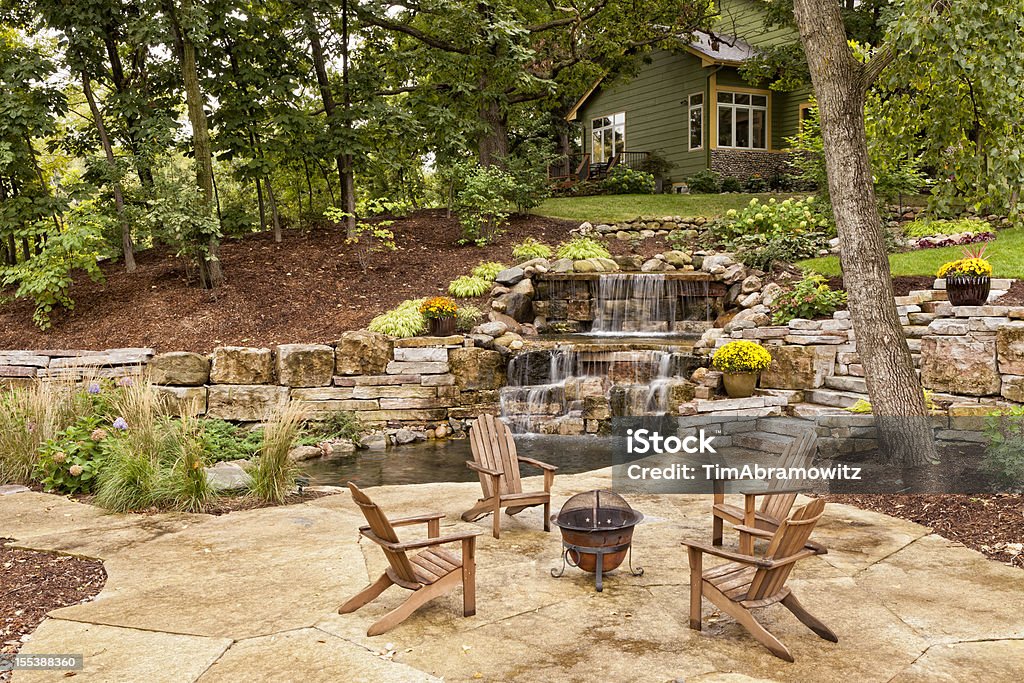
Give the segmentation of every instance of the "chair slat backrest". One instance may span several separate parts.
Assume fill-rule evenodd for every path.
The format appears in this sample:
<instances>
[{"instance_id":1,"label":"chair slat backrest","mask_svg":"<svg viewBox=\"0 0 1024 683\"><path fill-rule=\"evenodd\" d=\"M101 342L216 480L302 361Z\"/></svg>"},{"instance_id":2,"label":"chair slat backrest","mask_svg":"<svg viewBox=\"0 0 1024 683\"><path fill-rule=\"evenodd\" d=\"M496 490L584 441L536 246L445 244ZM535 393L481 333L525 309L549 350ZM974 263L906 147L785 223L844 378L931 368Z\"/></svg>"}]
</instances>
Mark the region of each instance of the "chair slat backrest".
<instances>
[{"instance_id":1,"label":"chair slat backrest","mask_svg":"<svg viewBox=\"0 0 1024 683\"><path fill-rule=\"evenodd\" d=\"M501 471L505 474L499 481L499 491L493 491L491 477L480 472L480 479L485 499L497 494L522 492L516 446L511 432L506 425L493 415L485 414L476 419L470 430L470 441L472 453L477 464L487 468Z\"/></svg>"},{"instance_id":2,"label":"chair slat backrest","mask_svg":"<svg viewBox=\"0 0 1024 683\"><path fill-rule=\"evenodd\" d=\"M386 516L372 500L353 483L349 482L348 486L354 501L358 505L374 535L387 542L398 543L399 539L395 530ZM399 579L411 583L418 583L410 561L405 552L396 552L386 548L382 548L391 567Z\"/></svg>"},{"instance_id":3,"label":"chair slat backrest","mask_svg":"<svg viewBox=\"0 0 1024 683\"><path fill-rule=\"evenodd\" d=\"M822 515L825 505L824 499L818 498L794 511L788 519L784 520L773 536L765 553L764 558L780 560L791 556L803 550L816 524ZM747 600L758 600L770 597L782 590L795 563L795 561L772 569L758 568L746 597Z\"/></svg>"},{"instance_id":4,"label":"chair slat backrest","mask_svg":"<svg viewBox=\"0 0 1024 683\"><path fill-rule=\"evenodd\" d=\"M779 466L784 468L807 467L811 464L816 452L817 434L810 429L803 432L787 445L780 458ZM764 496L760 512L775 519L782 519L787 517L797 496L796 492ZM783 479L772 479L768 486L769 491L776 488L793 486L794 482Z\"/></svg>"}]
</instances>

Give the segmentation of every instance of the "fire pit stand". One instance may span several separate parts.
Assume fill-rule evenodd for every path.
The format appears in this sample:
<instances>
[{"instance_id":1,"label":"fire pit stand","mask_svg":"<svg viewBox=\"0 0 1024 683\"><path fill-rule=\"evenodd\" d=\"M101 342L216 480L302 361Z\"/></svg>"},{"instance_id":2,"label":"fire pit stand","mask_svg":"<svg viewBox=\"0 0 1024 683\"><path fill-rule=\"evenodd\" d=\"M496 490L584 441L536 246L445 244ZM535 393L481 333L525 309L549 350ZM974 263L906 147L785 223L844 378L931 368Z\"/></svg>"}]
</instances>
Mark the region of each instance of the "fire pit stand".
<instances>
[{"instance_id":1,"label":"fire pit stand","mask_svg":"<svg viewBox=\"0 0 1024 683\"><path fill-rule=\"evenodd\" d=\"M564 574L566 565L579 568L584 571L595 573L595 587L598 592L603 591L603 574L620 566L627 555L629 571L634 576L641 576L645 571L640 567L632 568L631 545L633 529L643 518L642 514L632 509L622 497L609 490L595 490L575 495L569 499L558 514L552 516L552 522L561 529L563 550L561 568L551 570L551 575L557 579Z\"/></svg>"}]
</instances>

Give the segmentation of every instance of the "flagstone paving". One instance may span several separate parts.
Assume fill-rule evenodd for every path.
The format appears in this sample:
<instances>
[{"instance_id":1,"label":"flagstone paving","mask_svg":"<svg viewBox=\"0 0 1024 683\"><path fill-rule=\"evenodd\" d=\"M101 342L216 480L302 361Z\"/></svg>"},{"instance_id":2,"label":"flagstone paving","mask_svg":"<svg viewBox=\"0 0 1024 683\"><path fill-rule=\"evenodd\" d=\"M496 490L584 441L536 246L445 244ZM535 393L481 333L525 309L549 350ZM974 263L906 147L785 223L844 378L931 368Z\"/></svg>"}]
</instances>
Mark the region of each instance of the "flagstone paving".
<instances>
[{"instance_id":1,"label":"flagstone paving","mask_svg":"<svg viewBox=\"0 0 1024 683\"><path fill-rule=\"evenodd\" d=\"M831 551L798 564L789 583L805 605L838 633L838 645L819 639L779 605L758 612L758 618L790 648L797 661L790 665L769 655L732 620L705 603L703 632L688 629L688 567L680 539L710 537L708 499L695 496L632 495L628 500L647 517L635 534L633 560L647 571L637 578L620 569L606 578L604 594L593 592L593 577L570 568L560 580L548 573L561 562L558 531L545 535L539 507L504 520L501 540L491 538L489 517L469 526L458 517L479 495L478 484L454 483L372 488L372 497L394 517L440 509L449 528L478 527L486 532L478 538L477 616L463 619L459 591L433 601L390 633L370 639L366 627L402 601L405 593L396 587L354 614L337 615L336 607L383 571L385 558L372 543L358 540L359 513L347 494L325 497L300 505L235 512L225 515L112 515L56 496L27 492L0 497L0 537L14 538L13 546L101 558L109 576L103 591L91 602L55 610L21 650L26 653L82 653L86 664L74 681L212 682L217 681L560 681L895 681L1019 681L1024 652L1024 572L991 561L916 524L844 505L830 504L814 536ZM556 478L554 509L573 493L611 484L605 471ZM64 673L18 671L13 683L56 680Z\"/></svg>"}]
</instances>

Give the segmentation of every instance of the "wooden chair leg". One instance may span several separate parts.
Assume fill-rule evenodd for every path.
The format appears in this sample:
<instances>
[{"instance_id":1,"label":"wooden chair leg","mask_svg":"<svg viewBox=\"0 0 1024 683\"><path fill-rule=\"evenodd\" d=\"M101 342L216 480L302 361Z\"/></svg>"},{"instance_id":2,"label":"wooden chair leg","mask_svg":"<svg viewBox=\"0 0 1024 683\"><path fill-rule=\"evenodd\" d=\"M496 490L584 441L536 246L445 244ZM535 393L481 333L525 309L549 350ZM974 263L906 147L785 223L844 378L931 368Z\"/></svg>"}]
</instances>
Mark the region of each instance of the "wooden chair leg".
<instances>
[{"instance_id":1,"label":"wooden chair leg","mask_svg":"<svg viewBox=\"0 0 1024 683\"><path fill-rule=\"evenodd\" d=\"M386 615L370 627L367 632L368 636L380 635L394 628L407 618L416 610L431 600L444 594L458 586L462 579L461 572L454 571L434 583L423 587L415 591L397 608Z\"/></svg>"},{"instance_id":2,"label":"wooden chair leg","mask_svg":"<svg viewBox=\"0 0 1024 683\"><path fill-rule=\"evenodd\" d=\"M723 519L717 515L713 515L713 524L712 545L717 546L721 546L723 542Z\"/></svg>"},{"instance_id":3,"label":"wooden chair leg","mask_svg":"<svg viewBox=\"0 0 1024 683\"><path fill-rule=\"evenodd\" d=\"M754 618L750 611L738 604L732 601L717 589L709 585L706 588L705 596L722 611L731 616L742 626L746 629L751 636L779 658L792 663L794 659L788 648L758 622Z\"/></svg>"},{"instance_id":4,"label":"wooden chair leg","mask_svg":"<svg viewBox=\"0 0 1024 683\"><path fill-rule=\"evenodd\" d=\"M831 629L807 611L791 592L787 597L782 600L782 604L793 613L796 618L822 638L832 642L838 642L838 638Z\"/></svg>"},{"instance_id":5,"label":"wooden chair leg","mask_svg":"<svg viewBox=\"0 0 1024 683\"><path fill-rule=\"evenodd\" d=\"M469 617L475 615L476 611L475 596L475 577L476 573L475 552L475 537L462 540L462 575L464 606L464 616Z\"/></svg>"},{"instance_id":6,"label":"wooden chair leg","mask_svg":"<svg viewBox=\"0 0 1024 683\"><path fill-rule=\"evenodd\" d=\"M500 539L500 512L501 508L500 501L500 497L495 496L493 500L493 509L492 532L494 539Z\"/></svg>"},{"instance_id":7,"label":"wooden chair leg","mask_svg":"<svg viewBox=\"0 0 1024 683\"><path fill-rule=\"evenodd\" d=\"M688 554L690 570L690 606L689 625L691 629L700 631L702 628L702 619L701 615L702 603L702 590L703 586L702 571L702 553L698 550L694 548L688 548Z\"/></svg>"},{"instance_id":8,"label":"wooden chair leg","mask_svg":"<svg viewBox=\"0 0 1024 683\"><path fill-rule=\"evenodd\" d=\"M368 586L344 603L338 610L339 615L353 612L372 601L393 584L392 581L385 572L372 584Z\"/></svg>"},{"instance_id":9,"label":"wooden chair leg","mask_svg":"<svg viewBox=\"0 0 1024 683\"><path fill-rule=\"evenodd\" d=\"M492 499L481 499L472 508L461 515L461 520L468 522L473 522L490 513L493 509L493 504Z\"/></svg>"},{"instance_id":10,"label":"wooden chair leg","mask_svg":"<svg viewBox=\"0 0 1024 683\"><path fill-rule=\"evenodd\" d=\"M543 509L544 531L546 532L550 532L550 499L544 503Z\"/></svg>"},{"instance_id":11,"label":"wooden chair leg","mask_svg":"<svg viewBox=\"0 0 1024 683\"><path fill-rule=\"evenodd\" d=\"M750 495L744 495L744 525L754 528L756 524L756 519L755 508L756 500L754 496ZM739 553L749 555L753 554L754 544L754 536L746 534L741 534L739 545Z\"/></svg>"}]
</instances>

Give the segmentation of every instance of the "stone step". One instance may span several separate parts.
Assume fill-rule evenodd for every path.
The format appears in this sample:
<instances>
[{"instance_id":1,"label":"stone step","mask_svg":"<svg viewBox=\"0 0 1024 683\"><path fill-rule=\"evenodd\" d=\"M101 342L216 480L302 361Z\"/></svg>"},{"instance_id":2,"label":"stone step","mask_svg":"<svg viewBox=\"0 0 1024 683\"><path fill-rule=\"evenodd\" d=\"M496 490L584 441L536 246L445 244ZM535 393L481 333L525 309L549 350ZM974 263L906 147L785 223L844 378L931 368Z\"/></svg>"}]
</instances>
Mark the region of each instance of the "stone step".
<instances>
[{"instance_id":1,"label":"stone step","mask_svg":"<svg viewBox=\"0 0 1024 683\"><path fill-rule=\"evenodd\" d=\"M776 454L781 454L792 441L792 437L783 435L759 432L743 433L732 435L732 445L757 451ZM781 419L779 418L768 418L771 419Z\"/></svg>"},{"instance_id":2,"label":"stone step","mask_svg":"<svg viewBox=\"0 0 1024 683\"><path fill-rule=\"evenodd\" d=\"M822 389L817 389L805 391L805 398L808 402L813 403L840 408L847 408L853 405L862 399L866 400L867 396L863 394L846 391L842 391Z\"/></svg>"},{"instance_id":3,"label":"stone step","mask_svg":"<svg viewBox=\"0 0 1024 683\"><path fill-rule=\"evenodd\" d=\"M825 378L825 384L826 388L840 391L866 394L867 392L865 379L861 377L841 376L831 376Z\"/></svg>"},{"instance_id":4,"label":"stone step","mask_svg":"<svg viewBox=\"0 0 1024 683\"><path fill-rule=\"evenodd\" d=\"M792 414L797 417L803 417L814 418L825 415L849 415L849 413L841 408L809 402L796 405L791 408Z\"/></svg>"}]
</instances>

